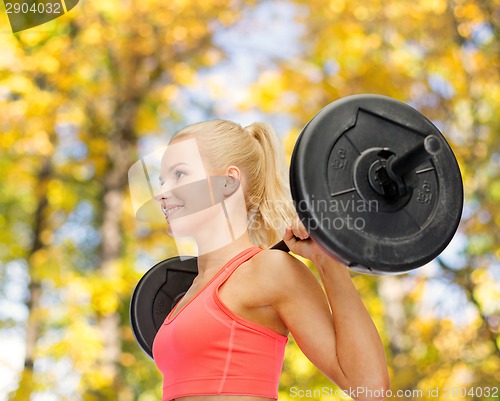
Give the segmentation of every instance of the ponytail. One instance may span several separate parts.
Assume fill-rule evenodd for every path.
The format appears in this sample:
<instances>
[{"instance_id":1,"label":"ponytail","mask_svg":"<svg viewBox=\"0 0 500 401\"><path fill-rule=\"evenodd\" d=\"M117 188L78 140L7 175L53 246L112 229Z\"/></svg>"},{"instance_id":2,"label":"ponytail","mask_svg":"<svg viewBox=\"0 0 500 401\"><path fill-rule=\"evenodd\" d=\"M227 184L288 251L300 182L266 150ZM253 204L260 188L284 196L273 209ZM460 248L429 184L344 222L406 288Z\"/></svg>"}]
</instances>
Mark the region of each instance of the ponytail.
<instances>
[{"instance_id":1,"label":"ponytail","mask_svg":"<svg viewBox=\"0 0 500 401\"><path fill-rule=\"evenodd\" d=\"M271 246L281 240L287 225L290 225L292 217L295 213L291 200L289 184L288 169L286 164L284 150L282 145L270 124L266 123L254 123L244 128L247 133L259 143L261 158L260 168L256 167L257 182L248 201L250 209L250 223L249 228L250 236L254 238L254 242L267 247Z\"/></svg>"}]
</instances>

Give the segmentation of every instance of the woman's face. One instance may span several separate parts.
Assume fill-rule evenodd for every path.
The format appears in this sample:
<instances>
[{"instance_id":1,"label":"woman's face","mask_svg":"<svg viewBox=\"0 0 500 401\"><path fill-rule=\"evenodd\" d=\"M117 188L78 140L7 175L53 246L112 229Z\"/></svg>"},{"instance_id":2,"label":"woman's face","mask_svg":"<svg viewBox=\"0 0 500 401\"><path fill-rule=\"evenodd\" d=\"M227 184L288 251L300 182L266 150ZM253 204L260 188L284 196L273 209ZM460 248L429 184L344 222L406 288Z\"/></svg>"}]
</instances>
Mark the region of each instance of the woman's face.
<instances>
[{"instance_id":1,"label":"woman's face","mask_svg":"<svg viewBox=\"0 0 500 401\"><path fill-rule=\"evenodd\" d=\"M160 190L155 198L160 202L160 206L169 225L169 234L176 236L192 235L200 224L206 224L213 212L211 209L223 200L223 195L220 189L222 177L217 177L209 170L209 166L203 161L195 138L175 141L168 146L162 158L159 180Z\"/></svg>"}]
</instances>

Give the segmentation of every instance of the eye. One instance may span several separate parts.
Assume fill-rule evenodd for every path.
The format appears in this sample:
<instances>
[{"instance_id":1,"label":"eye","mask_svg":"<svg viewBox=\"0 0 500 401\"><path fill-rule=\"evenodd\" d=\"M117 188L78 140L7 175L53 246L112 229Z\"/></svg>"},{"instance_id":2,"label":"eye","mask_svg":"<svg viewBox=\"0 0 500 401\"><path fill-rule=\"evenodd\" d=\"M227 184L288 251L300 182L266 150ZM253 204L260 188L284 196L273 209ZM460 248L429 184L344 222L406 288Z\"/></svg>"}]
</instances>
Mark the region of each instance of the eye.
<instances>
[{"instance_id":1,"label":"eye","mask_svg":"<svg viewBox=\"0 0 500 401\"><path fill-rule=\"evenodd\" d=\"M185 171L184 171L180 169L176 169L175 172L175 176L177 181L181 179L182 177L186 175Z\"/></svg>"}]
</instances>

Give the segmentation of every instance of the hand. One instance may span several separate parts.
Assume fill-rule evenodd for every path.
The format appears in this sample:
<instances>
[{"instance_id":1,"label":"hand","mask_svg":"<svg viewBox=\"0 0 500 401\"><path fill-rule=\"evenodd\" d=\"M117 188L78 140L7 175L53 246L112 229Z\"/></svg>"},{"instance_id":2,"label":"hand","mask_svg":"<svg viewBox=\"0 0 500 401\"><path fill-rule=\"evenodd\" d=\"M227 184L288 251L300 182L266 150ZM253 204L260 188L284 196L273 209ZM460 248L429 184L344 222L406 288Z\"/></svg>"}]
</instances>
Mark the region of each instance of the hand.
<instances>
[{"instance_id":1,"label":"hand","mask_svg":"<svg viewBox=\"0 0 500 401\"><path fill-rule=\"evenodd\" d=\"M290 250L292 252L307 259L313 260L314 257L320 256L328 256L311 237L298 217L297 215L293 221L291 226L286 228L286 230L283 239Z\"/></svg>"}]
</instances>

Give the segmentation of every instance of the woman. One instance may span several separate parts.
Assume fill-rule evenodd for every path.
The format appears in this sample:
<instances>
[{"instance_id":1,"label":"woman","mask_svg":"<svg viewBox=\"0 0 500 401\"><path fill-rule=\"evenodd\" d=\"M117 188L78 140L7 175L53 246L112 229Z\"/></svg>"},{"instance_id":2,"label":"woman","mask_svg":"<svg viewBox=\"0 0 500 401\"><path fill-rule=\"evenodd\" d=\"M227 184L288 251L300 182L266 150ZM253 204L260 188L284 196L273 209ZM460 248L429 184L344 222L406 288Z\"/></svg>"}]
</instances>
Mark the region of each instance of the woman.
<instances>
[{"instance_id":1,"label":"woman","mask_svg":"<svg viewBox=\"0 0 500 401\"><path fill-rule=\"evenodd\" d=\"M157 334L153 347L154 360L164 375L163 400L204 401L259 401L276 399L285 346L289 332L309 360L333 382L357 400L379 400L389 388L389 379L383 346L379 335L350 278L348 270L325 252L313 241L297 218L290 198L285 160L278 139L268 124L255 123L245 128L228 121L214 120L188 126L173 137L162 160L160 177L161 191L157 198L169 224L169 233L177 238L191 235L198 248L198 275L189 290L168 316ZM278 242L282 237L292 252L312 261L318 270L324 289L306 265L288 253L268 248Z\"/></svg>"}]
</instances>

